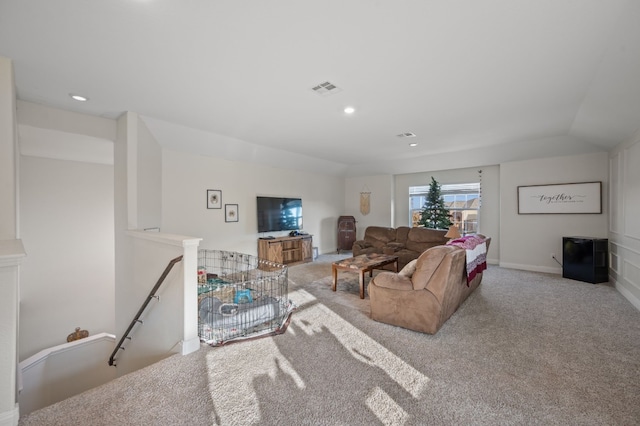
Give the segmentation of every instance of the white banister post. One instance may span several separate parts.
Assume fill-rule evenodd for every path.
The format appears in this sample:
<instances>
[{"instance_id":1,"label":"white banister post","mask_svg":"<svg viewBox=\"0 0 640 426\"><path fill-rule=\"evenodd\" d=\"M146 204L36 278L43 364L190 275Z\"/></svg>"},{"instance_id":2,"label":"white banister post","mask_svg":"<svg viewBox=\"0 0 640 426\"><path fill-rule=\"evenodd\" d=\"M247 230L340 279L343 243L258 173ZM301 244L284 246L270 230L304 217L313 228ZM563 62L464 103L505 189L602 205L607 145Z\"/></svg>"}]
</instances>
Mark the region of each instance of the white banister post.
<instances>
[{"instance_id":1,"label":"white banister post","mask_svg":"<svg viewBox=\"0 0 640 426\"><path fill-rule=\"evenodd\" d=\"M184 251L183 258L184 266L183 270L184 274L184 332L181 352L183 356L199 349L200 343L198 333L198 326L197 285L197 276L198 248L200 239L184 239L183 244Z\"/></svg>"}]
</instances>

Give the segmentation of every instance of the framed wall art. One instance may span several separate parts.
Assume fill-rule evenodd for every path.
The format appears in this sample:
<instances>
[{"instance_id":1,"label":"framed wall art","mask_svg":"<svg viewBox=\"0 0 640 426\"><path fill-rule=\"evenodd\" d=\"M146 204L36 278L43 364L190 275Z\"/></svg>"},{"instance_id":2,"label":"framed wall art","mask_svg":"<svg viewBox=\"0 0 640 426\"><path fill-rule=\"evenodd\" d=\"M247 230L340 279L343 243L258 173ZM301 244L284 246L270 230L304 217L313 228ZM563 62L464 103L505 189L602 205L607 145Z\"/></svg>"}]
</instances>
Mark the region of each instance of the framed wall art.
<instances>
[{"instance_id":1,"label":"framed wall art","mask_svg":"<svg viewBox=\"0 0 640 426\"><path fill-rule=\"evenodd\" d=\"M539 185L517 186L518 206L518 214L602 214L602 182L584 182L582 183L574 183Z\"/></svg>"},{"instance_id":2,"label":"framed wall art","mask_svg":"<svg viewBox=\"0 0 640 426\"><path fill-rule=\"evenodd\" d=\"M225 222L237 222L239 221L238 212L238 204L225 204Z\"/></svg>"},{"instance_id":3,"label":"framed wall art","mask_svg":"<svg viewBox=\"0 0 640 426\"><path fill-rule=\"evenodd\" d=\"M214 190L211 189L207 190L207 208L210 209L221 209L222 207L221 199L222 191L220 190Z\"/></svg>"}]
</instances>

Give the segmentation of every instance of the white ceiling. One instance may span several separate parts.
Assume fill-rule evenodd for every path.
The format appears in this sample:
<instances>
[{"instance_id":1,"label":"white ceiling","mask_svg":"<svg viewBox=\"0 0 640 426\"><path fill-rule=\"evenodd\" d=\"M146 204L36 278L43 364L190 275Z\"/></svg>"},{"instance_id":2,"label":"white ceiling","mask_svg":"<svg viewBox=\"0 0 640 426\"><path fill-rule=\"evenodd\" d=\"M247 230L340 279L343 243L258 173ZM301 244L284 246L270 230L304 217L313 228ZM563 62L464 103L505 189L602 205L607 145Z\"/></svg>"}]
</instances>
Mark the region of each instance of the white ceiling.
<instances>
[{"instance_id":1,"label":"white ceiling","mask_svg":"<svg viewBox=\"0 0 640 426\"><path fill-rule=\"evenodd\" d=\"M160 143L168 147L219 154L228 158L262 161L269 159L346 174L406 173L450 166L472 166L546 155L562 155L608 149L631 137L640 126L640 2L636 0L361 0L338 1L262 0L107 0L0 0L0 54L13 60L18 99L113 118L128 110L140 114ZM328 80L342 90L329 96L319 96L310 88ZM70 92L86 95L91 101L79 104L68 97ZM406 131L418 135L410 140L395 136ZM349 105L357 109L350 117L342 110Z\"/></svg>"}]
</instances>

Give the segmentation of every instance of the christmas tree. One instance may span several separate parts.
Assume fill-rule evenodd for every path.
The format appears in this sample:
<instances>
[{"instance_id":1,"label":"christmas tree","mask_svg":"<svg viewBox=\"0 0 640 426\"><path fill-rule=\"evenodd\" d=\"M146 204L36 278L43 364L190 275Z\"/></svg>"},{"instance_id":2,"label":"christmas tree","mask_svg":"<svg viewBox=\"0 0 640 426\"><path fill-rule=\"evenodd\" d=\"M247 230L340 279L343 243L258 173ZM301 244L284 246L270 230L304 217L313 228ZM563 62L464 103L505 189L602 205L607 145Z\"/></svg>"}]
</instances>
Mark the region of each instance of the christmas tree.
<instances>
[{"instance_id":1,"label":"christmas tree","mask_svg":"<svg viewBox=\"0 0 640 426\"><path fill-rule=\"evenodd\" d=\"M445 207L439 183L431 176L431 181L425 204L421 212L421 217L418 224L427 228L436 229L448 229L452 223L450 219L451 215L448 209Z\"/></svg>"}]
</instances>

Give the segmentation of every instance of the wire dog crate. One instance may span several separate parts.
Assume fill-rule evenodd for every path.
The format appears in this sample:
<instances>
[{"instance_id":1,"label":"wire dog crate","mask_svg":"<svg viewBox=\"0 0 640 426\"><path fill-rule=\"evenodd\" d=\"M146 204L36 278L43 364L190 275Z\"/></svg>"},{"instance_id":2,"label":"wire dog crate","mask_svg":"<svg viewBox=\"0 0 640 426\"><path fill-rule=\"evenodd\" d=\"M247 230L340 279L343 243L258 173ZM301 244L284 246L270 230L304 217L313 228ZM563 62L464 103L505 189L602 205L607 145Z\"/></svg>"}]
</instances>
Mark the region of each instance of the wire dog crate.
<instances>
[{"instance_id":1,"label":"wire dog crate","mask_svg":"<svg viewBox=\"0 0 640 426\"><path fill-rule=\"evenodd\" d=\"M293 304L288 298L288 268L284 265L278 264L246 254L226 251L200 249L198 253L198 299L199 317L198 321L199 335L201 341L214 346L222 345L232 340L253 337L260 335L281 332L284 328L291 312L294 308Z\"/></svg>"}]
</instances>

